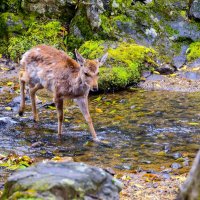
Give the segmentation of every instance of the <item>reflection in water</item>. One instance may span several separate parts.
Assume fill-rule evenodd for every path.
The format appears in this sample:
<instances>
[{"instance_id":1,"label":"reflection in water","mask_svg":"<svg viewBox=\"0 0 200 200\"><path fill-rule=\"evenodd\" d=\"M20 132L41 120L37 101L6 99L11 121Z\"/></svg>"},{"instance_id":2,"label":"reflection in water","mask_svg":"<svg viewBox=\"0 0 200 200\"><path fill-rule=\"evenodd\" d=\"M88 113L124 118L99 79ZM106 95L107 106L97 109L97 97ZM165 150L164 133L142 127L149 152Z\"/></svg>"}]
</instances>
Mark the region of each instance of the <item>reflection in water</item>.
<instances>
[{"instance_id":1,"label":"reflection in water","mask_svg":"<svg viewBox=\"0 0 200 200\"><path fill-rule=\"evenodd\" d=\"M168 167L175 161L174 154L178 152L184 157L193 158L199 148L200 136L200 100L200 93L190 93L143 91L128 91L111 94L94 96L90 97L90 101L89 105L91 113L99 138L110 142L99 145L87 141L91 139L87 126L78 108L71 102L66 103L64 128L62 140L57 139L57 124L56 111L47 109L40 106L40 121L37 125L30 120L31 116L30 105L24 119L16 116L16 112L5 111L4 107L6 97L2 96L1 109L1 115L11 116L18 123L12 127L1 127L0 138L1 136L0 147L0 153L14 151L20 154L26 154L39 159L48 158L55 156L73 156L76 161L82 161L91 164L106 167L114 167L118 169L134 169L140 167L145 169L152 168L159 170L163 167ZM40 141L44 144L37 148L31 148L31 144Z\"/></svg>"}]
</instances>

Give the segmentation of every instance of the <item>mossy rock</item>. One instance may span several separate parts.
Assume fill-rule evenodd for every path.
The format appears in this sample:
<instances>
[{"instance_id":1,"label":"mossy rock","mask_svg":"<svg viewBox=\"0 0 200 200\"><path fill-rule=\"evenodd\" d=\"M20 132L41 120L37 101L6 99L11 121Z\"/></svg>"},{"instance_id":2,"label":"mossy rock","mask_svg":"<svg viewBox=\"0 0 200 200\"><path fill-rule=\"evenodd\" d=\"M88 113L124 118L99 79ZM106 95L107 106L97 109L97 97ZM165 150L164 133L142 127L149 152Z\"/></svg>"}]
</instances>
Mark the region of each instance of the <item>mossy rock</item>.
<instances>
[{"instance_id":1,"label":"mossy rock","mask_svg":"<svg viewBox=\"0 0 200 200\"><path fill-rule=\"evenodd\" d=\"M191 43L187 51L187 60L189 61L193 61L198 58L200 58L200 41L196 42Z\"/></svg>"},{"instance_id":2,"label":"mossy rock","mask_svg":"<svg viewBox=\"0 0 200 200\"><path fill-rule=\"evenodd\" d=\"M1 14L1 19L4 23L6 25L7 33L18 33L22 32L25 28L25 24L22 19L19 15L16 15L13 13L6 12L6 13Z\"/></svg>"},{"instance_id":3,"label":"mossy rock","mask_svg":"<svg viewBox=\"0 0 200 200\"><path fill-rule=\"evenodd\" d=\"M108 58L105 65L100 70L100 75L99 84L100 90L112 90L125 88L129 85L136 83L140 80L141 71L145 68L145 65L152 66L156 66L154 61L156 54L155 50L136 44L132 41L128 42L120 42L106 41L100 40L102 41L88 41L83 44L79 49L80 53L87 58L93 59L97 58L101 56L106 52L108 52Z\"/></svg>"},{"instance_id":4,"label":"mossy rock","mask_svg":"<svg viewBox=\"0 0 200 200\"><path fill-rule=\"evenodd\" d=\"M116 200L119 199L119 193L123 187L122 183L100 168L90 166L82 163L64 162L61 163L57 162L48 162L44 163L39 163L36 165L14 173L13 175L9 177L4 189L1 200L26 200L41 200L72 199L76 200L91 199Z\"/></svg>"},{"instance_id":5,"label":"mossy rock","mask_svg":"<svg viewBox=\"0 0 200 200\"><path fill-rule=\"evenodd\" d=\"M77 2L76 0L64 0L66 1L60 0L30 0L22 0L21 6L24 13L28 14L31 13L37 16L41 16L47 18L55 19L59 19L68 23L69 23L74 16L75 14L75 9Z\"/></svg>"}]
</instances>

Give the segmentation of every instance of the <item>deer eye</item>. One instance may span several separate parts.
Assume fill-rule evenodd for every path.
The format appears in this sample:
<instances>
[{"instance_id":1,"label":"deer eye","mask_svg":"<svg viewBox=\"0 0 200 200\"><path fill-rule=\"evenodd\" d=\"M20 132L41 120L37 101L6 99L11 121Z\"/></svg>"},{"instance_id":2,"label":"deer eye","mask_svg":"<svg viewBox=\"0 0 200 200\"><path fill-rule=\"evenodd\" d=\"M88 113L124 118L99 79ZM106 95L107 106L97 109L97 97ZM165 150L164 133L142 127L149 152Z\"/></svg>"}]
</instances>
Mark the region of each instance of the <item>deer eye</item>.
<instances>
[{"instance_id":1,"label":"deer eye","mask_svg":"<svg viewBox=\"0 0 200 200\"><path fill-rule=\"evenodd\" d=\"M88 78L90 75L89 73L85 73L85 74Z\"/></svg>"}]
</instances>

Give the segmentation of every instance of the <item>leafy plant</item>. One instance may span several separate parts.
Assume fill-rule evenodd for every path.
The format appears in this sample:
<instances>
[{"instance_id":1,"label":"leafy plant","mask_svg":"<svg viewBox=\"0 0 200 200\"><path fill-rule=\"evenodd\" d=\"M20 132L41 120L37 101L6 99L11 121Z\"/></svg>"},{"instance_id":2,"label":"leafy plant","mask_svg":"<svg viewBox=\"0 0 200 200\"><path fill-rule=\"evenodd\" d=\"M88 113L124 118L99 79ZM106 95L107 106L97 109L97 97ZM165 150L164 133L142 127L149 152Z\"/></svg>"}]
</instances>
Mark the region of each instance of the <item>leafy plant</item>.
<instances>
[{"instance_id":1,"label":"leafy plant","mask_svg":"<svg viewBox=\"0 0 200 200\"><path fill-rule=\"evenodd\" d=\"M29 156L23 155L25 156L21 156L14 154L9 154L9 155L1 160L0 161L0 167L4 167L10 170L22 169L30 166L33 162L33 161Z\"/></svg>"},{"instance_id":2,"label":"leafy plant","mask_svg":"<svg viewBox=\"0 0 200 200\"><path fill-rule=\"evenodd\" d=\"M61 26L60 22L56 21L52 21L45 24L39 24L36 22L32 23L28 30L24 35L16 37L12 37L10 40L10 43L8 48L8 52L11 58L11 59L16 60L20 58L23 53L24 53L32 47L37 45L40 44L45 44L53 46L59 49L66 49L64 44L63 42L63 38L60 34Z\"/></svg>"}]
</instances>

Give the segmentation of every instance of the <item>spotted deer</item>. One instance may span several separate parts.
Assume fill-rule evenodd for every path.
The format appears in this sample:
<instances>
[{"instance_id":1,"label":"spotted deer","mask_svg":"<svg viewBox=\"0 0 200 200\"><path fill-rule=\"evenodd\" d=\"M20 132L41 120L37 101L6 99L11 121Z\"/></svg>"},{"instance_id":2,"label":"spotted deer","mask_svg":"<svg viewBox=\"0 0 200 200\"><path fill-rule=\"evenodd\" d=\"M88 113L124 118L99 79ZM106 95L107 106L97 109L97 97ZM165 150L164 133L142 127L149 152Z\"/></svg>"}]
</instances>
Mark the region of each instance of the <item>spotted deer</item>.
<instances>
[{"instance_id":1,"label":"spotted deer","mask_svg":"<svg viewBox=\"0 0 200 200\"><path fill-rule=\"evenodd\" d=\"M20 63L24 71L21 71L19 79L20 85L21 99L19 111L19 115L22 116L25 108L25 84L29 85L29 90L32 107L34 121L39 121L38 113L36 109L36 92L40 89L45 88L53 93L53 100L56 106L57 111L58 123L58 135L60 136L62 132L63 114L63 99L74 99L78 105L83 115L89 126L89 128L93 138L93 140L98 141L98 140L90 115L88 107L88 95L90 90L94 91L98 90L98 83L99 67L105 63L108 54L103 55L100 59L91 60L83 58L78 52L79 51L75 50L76 60L71 58L63 51L58 50L55 48L45 45L40 45L31 49L24 54L21 59Z\"/></svg>"}]
</instances>

